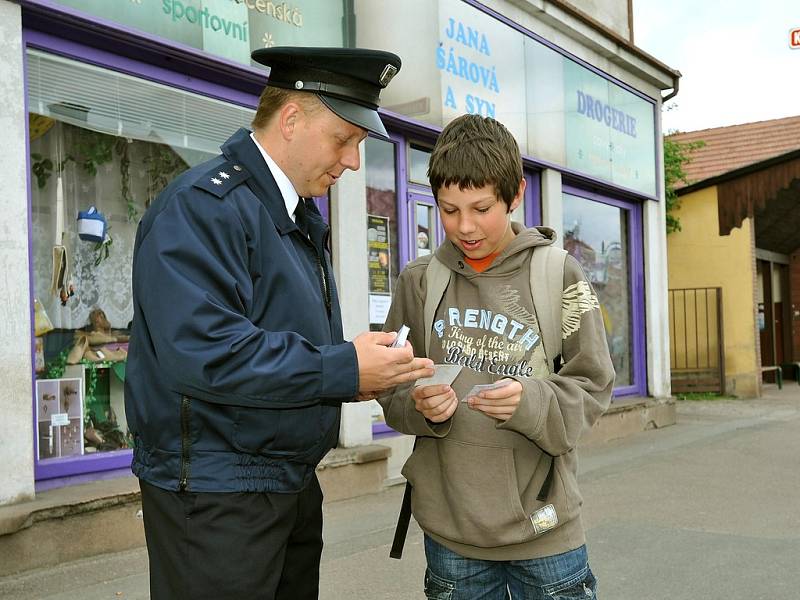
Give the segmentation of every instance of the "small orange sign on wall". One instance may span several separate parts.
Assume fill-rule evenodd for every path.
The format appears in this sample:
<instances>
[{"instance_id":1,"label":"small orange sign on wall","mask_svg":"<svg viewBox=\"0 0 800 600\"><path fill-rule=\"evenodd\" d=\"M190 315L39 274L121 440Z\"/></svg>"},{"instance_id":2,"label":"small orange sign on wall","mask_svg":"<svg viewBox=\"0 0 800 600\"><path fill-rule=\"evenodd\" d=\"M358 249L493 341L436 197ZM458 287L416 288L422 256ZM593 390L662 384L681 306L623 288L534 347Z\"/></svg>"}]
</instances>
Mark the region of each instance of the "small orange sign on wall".
<instances>
[{"instance_id":1,"label":"small orange sign on wall","mask_svg":"<svg viewBox=\"0 0 800 600\"><path fill-rule=\"evenodd\" d=\"M789 43L791 48L796 49L800 49L800 28L795 28L790 31L790 38Z\"/></svg>"}]
</instances>

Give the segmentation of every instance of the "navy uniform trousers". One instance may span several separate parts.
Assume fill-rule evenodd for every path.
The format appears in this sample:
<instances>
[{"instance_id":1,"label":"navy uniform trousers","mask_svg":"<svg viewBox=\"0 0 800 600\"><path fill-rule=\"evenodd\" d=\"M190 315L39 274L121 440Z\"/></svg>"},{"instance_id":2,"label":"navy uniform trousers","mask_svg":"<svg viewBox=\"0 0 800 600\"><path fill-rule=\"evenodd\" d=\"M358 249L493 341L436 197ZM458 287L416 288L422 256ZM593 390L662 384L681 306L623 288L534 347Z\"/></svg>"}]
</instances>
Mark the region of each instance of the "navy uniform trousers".
<instances>
[{"instance_id":1,"label":"navy uniform trousers","mask_svg":"<svg viewBox=\"0 0 800 600\"><path fill-rule=\"evenodd\" d=\"M301 493L290 494L238 492L234 493L201 493L168 491L140 481L149 563L152 600L212 599L217 600L314 600L318 599L320 558L322 550L322 493L315 475L312 481Z\"/></svg>"}]
</instances>

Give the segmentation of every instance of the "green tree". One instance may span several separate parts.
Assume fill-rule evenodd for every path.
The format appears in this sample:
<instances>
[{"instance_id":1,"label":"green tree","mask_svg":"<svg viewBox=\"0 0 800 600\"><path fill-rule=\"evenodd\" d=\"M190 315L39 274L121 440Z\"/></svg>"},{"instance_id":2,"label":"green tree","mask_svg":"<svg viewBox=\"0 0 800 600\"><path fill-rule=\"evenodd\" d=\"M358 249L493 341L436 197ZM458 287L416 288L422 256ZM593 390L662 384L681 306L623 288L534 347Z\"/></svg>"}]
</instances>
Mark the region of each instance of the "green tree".
<instances>
[{"instance_id":1,"label":"green tree","mask_svg":"<svg viewBox=\"0 0 800 600\"><path fill-rule=\"evenodd\" d=\"M687 175L683 167L692 160L690 153L706 145L704 141L682 143L671 139L665 136L663 141L664 157L665 183L666 211L666 230L668 234L681 230L680 220L673 214L681 205L675 188L678 183L682 182L688 185Z\"/></svg>"}]
</instances>

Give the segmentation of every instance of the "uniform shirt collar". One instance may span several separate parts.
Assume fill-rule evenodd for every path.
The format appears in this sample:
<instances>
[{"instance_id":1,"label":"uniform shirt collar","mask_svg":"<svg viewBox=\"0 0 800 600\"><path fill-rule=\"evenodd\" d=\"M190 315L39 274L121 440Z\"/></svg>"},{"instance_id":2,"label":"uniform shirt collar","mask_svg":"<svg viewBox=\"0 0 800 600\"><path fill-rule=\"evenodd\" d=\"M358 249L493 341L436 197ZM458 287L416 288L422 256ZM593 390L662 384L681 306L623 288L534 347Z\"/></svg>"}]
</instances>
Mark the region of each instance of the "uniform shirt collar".
<instances>
[{"instance_id":1,"label":"uniform shirt collar","mask_svg":"<svg viewBox=\"0 0 800 600\"><path fill-rule=\"evenodd\" d=\"M287 213L292 220L295 221L295 211L299 200L299 196L288 177L286 175L269 155L256 139L251 131L250 136L264 159L281 193L286 207Z\"/></svg>"}]
</instances>

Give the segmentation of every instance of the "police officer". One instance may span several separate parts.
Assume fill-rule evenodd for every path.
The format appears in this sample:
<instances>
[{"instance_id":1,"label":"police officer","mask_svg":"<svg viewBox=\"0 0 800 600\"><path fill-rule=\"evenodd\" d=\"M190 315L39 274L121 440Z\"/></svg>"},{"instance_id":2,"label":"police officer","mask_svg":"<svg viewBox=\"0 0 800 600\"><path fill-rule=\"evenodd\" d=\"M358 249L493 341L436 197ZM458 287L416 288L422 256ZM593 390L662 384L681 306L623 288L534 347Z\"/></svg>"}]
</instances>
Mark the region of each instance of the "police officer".
<instances>
[{"instance_id":1,"label":"police officer","mask_svg":"<svg viewBox=\"0 0 800 600\"><path fill-rule=\"evenodd\" d=\"M337 442L341 402L372 396L372 392L433 374L429 359L414 359L411 347L391 349L394 334L364 332L351 342L344 342L338 299L327 247L329 231L310 197L324 195L346 169L359 169L359 145L369 133L387 137L377 112L379 94L401 67L395 54L361 49L294 48L257 49L252 58L272 68L250 131L241 128L222 147L221 155L178 176L151 205L138 228L133 260L134 319L128 359L125 396L127 419L135 441L132 470L140 478L152 598L273 598L299 600L317 598L322 537L322 496L314 468Z\"/></svg>"}]
</instances>

